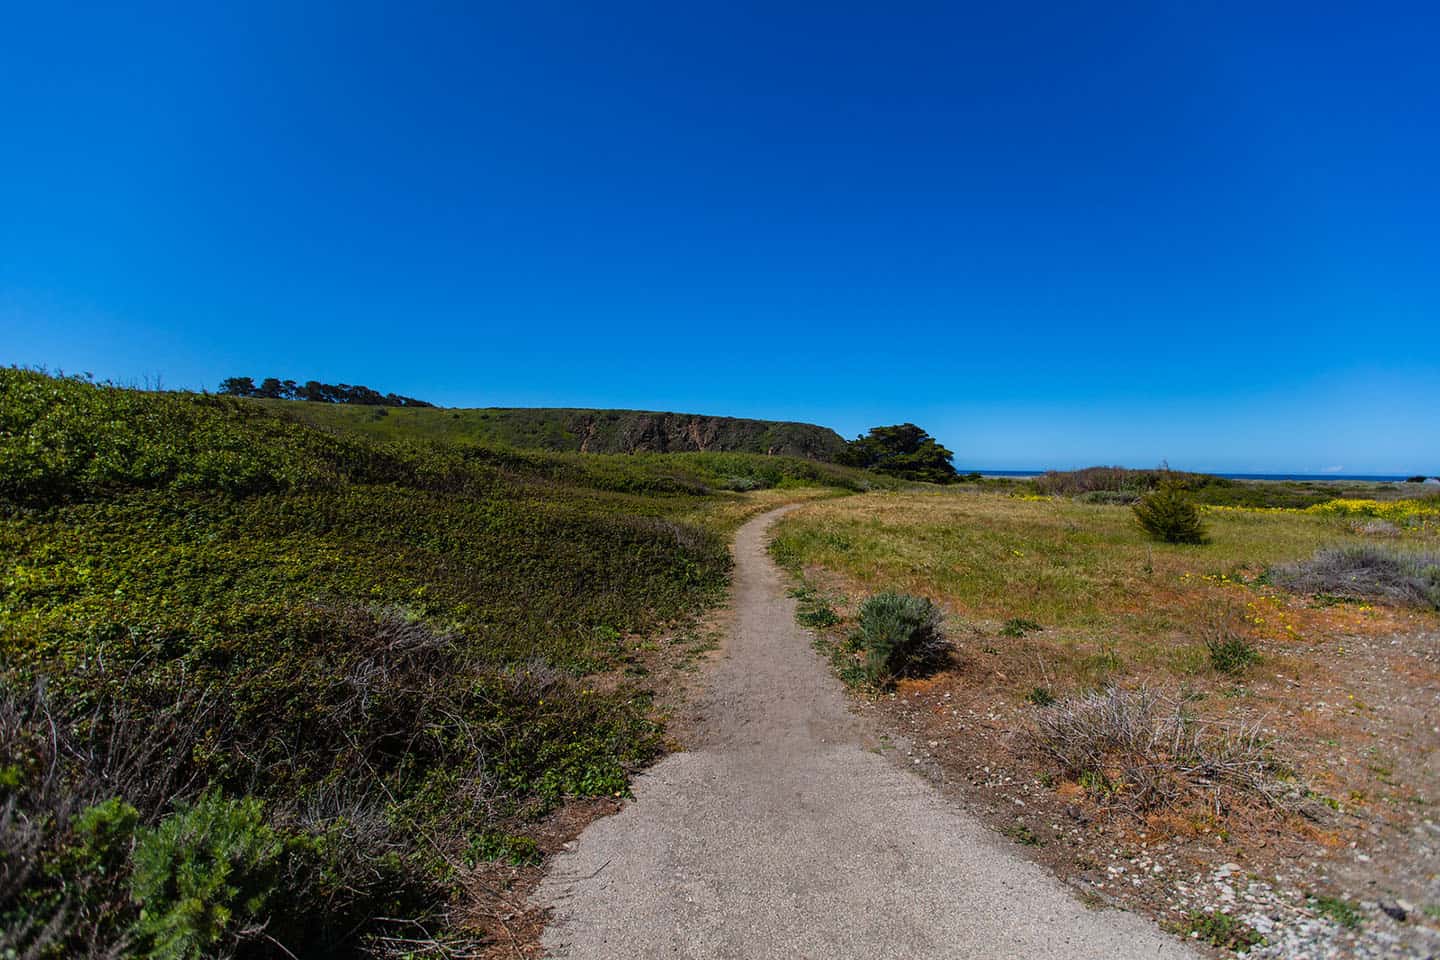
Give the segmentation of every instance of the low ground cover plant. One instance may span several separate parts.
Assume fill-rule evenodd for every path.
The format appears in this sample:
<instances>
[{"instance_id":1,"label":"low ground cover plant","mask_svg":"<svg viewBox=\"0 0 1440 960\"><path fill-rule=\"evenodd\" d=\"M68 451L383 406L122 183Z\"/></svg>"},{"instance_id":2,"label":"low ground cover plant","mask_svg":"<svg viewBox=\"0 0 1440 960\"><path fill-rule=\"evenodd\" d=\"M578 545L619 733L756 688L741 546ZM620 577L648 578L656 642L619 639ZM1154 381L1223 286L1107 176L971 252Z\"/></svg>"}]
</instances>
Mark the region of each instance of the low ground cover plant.
<instances>
[{"instance_id":1,"label":"low ground cover plant","mask_svg":"<svg viewBox=\"0 0 1440 960\"><path fill-rule=\"evenodd\" d=\"M1368 518L1391 523L1403 528L1434 526L1440 523L1440 497L1429 496L1425 497L1390 500L1380 500L1364 498L1340 498L1330 499L1307 507L1306 512L1322 516L1364 520Z\"/></svg>"},{"instance_id":2,"label":"low ground cover plant","mask_svg":"<svg viewBox=\"0 0 1440 960\"><path fill-rule=\"evenodd\" d=\"M1232 633L1218 633L1205 637L1207 651L1211 665L1218 673L1234 676L1241 674L1250 666L1260 660L1260 656L1254 645L1245 638Z\"/></svg>"},{"instance_id":3,"label":"low ground cover plant","mask_svg":"<svg viewBox=\"0 0 1440 960\"><path fill-rule=\"evenodd\" d=\"M825 596L806 585L790 591L790 595L797 600L796 619L801 625L813 629L824 629L840 623L842 619Z\"/></svg>"},{"instance_id":4,"label":"low ground cover plant","mask_svg":"<svg viewBox=\"0 0 1440 960\"><path fill-rule=\"evenodd\" d=\"M1230 914L1214 910L1214 912L1196 912L1189 915L1181 926L1180 932L1215 947L1244 954L1254 947L1265 943L1265 939L1252 928Z\"/></svg>"},{"instance_id":5,"label":"low ground cover plant","mask_svg":"<svg viewBox=\"0 0 1440 960\"><path fill-rule=\"evenodd\" d=\"M1042 624L1030 619L1021 617L1013 617L1006 620L1000 631L1001 635L1014 638L1022 638L1028 634L1043 630Z\"/></svg>"},{"instance_id":6,"label":"low ground cover plant","mask_svg":"<svg viewBox=\"0 0 1440 960\"><path fill-rule=\"evenodd\" d=\"M1357 929L1363 925L1363 914L1355 903L1338 897L1326 895L1312 895L1307 900L1320 915L1328 917L1347 929Z\"/></svg>"}]
</instances>

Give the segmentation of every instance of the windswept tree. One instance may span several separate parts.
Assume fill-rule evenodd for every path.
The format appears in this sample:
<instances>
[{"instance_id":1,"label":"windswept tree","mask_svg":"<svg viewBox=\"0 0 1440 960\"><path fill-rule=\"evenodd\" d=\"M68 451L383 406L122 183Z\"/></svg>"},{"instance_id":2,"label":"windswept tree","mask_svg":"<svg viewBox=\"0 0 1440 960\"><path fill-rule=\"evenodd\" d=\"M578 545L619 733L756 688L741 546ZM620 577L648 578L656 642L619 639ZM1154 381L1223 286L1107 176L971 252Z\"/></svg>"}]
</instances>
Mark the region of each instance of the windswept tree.
<instances>
[{"instance_id":1,"label":"windswept tree","mask_svg":"<svg viewBox=\"0 0 1440 960\"><path fill-rule=\"evenodd\" d=\"M835 458L839 464L869 469L905 479L937 483L952 483L960 479L952 463L953 453L942 446L924 430L910 422L898 425L874 427L865 435L856 438Z\"/></svg>"},{"instance_id":2,"label":"windswept tree","mask_svg":"<svg viewBox=\"0 0 1440 960\"><path fill-rule=\"evenodd\" d=\"M298 385L294 380L282 380L272 377L265 378L258 387L251 377L229 377L221 382L220 391L224 395L270 399L301 400L324 403L418 407L432 407L428 402L392 393L383 394L364 385L328 384L313 379Z\"/></svg>"}]
</instances>

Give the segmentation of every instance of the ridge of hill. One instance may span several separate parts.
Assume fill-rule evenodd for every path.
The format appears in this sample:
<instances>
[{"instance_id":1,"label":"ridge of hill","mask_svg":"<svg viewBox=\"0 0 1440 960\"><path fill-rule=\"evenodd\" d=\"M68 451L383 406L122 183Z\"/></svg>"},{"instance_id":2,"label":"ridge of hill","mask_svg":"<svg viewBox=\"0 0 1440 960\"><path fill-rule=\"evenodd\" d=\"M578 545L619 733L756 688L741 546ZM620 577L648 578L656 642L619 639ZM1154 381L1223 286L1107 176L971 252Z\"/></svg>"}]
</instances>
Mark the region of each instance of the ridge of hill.
<instances>
[{"instance_id":1,"label":"ridge of hill","mask_svg":"<svg viewBox=\"0 0 1440 960\"><path fill-rule=\"evenodd\" d=\"M468 440L487 445L566 452L607 453L731 452L789 456L832 462L847 444L835 430L813 424L667 412L570 408L471 408L465 409L370 407L267 399L266 404L296 418L323 426L353 430L378 437Z\"/></svg>"}]
</instances>

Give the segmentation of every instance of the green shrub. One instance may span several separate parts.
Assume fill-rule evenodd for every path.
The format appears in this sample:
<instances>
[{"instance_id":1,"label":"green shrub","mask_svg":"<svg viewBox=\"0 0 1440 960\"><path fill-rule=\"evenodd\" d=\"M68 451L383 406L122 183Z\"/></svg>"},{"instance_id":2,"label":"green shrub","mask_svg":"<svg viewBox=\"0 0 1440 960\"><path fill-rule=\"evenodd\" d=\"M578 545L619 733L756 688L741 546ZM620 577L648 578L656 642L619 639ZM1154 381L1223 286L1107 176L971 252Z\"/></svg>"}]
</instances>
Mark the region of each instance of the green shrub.
<instances>
[{"instance_id":1,"label":"green shrub","mask_svg":"<svg viewBox=\"0 0 1440 960\"><path fill-rule=\"evenodd\" d=\"M1141 498L1132 508L1141 527L1152 537L1163 542L1181 544L1202 544L1206 542L1206 534L1198 509L1178 485L1166 482Z\"/></svg>"},{"instance_id":2,"label":"green shrub","mask_svg":"<svg viewBox=\"0 0 1440 960\"><path fill-rule=\"evenodd\" d=\"M928 598L896 593L882 593L871 597L861 606L858 619L857 638L864 655L866 673L871 683L884 684L898 677L913 675L933 667L944 658L947 649L941 610Z\"/></svg>"},{"instance_id":3,"label":"green shrub","mask_svg":"<svg viewBox=\"0 0 1440 960\"><path fill-rule=\"evenodd\" d=\"M195 804L180 808L156 827L139 831L133 856L132 893L142 909L133 931L151 960L198 960L219 943L237 937L249 925L265 922L263 912L278 876L282 843L262 817L262 803L257 799L229 800L214 792L204 794Z\"/></svg>"},{"instance_id":4,"label":"green shrub","mask_svg":"<svg viewBox=\"0 0 1440 960\"><path fill-rule=\"evenodd\" d=\"M68 856L79 870L94 873L114 875L122 871L128 858L139 820L138 810L121 798L113 798L83 810L72 823L73 839Z\"/></svg>"}]
</instances>

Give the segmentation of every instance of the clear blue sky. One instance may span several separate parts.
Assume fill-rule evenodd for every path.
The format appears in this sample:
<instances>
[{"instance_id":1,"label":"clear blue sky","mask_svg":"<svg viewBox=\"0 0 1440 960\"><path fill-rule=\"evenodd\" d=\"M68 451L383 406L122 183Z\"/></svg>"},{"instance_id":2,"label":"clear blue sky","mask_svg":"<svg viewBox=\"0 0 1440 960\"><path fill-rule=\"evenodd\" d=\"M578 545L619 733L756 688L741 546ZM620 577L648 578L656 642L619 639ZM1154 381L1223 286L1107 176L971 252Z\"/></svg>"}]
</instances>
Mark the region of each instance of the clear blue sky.
<instances>
[{"instance_id":1,"label":"clear blue sky","mask_svg":"<svg viewBox=\"0 0 1440 960\"><path fill-rule=\"evenodd\" d=\"M212 389L230 373L363 383L452 405L616 406L811 420L854 434L871 425L912 419L936 433L967 467L1070 466L1101 462L1255 471L1440 472L1440 6L1433 3L1147 3L605 3L10 5L0 49L0 361Z\"/></svg>"}]
</instances>

